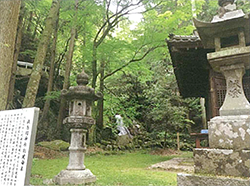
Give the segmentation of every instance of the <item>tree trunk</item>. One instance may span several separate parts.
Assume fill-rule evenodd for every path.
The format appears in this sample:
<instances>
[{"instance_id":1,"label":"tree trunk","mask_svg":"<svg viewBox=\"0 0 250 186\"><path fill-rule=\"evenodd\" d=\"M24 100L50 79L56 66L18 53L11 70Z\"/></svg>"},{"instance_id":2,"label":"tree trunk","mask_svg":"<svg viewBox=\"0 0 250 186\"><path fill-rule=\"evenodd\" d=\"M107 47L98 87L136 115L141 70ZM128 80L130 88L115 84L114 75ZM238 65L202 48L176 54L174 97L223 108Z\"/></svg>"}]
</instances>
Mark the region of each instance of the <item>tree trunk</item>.
<instances>
[{"instance_id":1,"label":"tree trunk","mask_svg":"<svg viewBox=\"0 0 250 186\"><path fill-rule=\"evenodd\" d=\"M11 75L11 68L13 63L13 59L15 42L17 28L19 11L20 7L20 0L0 0L0 10L1 14L0 23L0 82L1 80L0 87L0 110L2 110L6 109L8 97L8 89L10 81Z\"/></svg>"},{"instance_id":2,"label":"tree trunk","mask_svg":"<svg viewBox=\"0 0 250 186\"><path fill-rule=\"evenodd\" d=\"M203 129L207 129L206 113L205 102L205 98L200 98L200 102L202 114L201 119L202 117L202 125Z\"/></svg>"},{"instance_id":3,"label":"tree trunk","mask_svg":"<svg viewBox=\"0 0 250 186\"><path fill-rule=\"evenodd\" d=\"M22 0L21 2L21 6L20 11L18 23L16 37L14 53L13 60L12 70L10 82L9 87L8 102L8 104L7 109L14 108L13 104L14 90L15 86L15 82L17 67L17 63L20 49L22 37L23 29L23 20L25 12L25 8L24 1Z\"/></svg>"},{"instance_id":4,"label":"tree trunk","mask_svg":"<svg viewBox=\"0 0 250 186\"><path fill-rule=\"evenodd\" d=\"M66 54L68 50L69 40L70 42L70 37L69 37L66 42L65 48L63 52L61 52L56 63L55 64L55 72L54 83L56 82L58 77L60 73L60 69L62 61L63 61L64 57Z\"/></svg>"},{"instance_id":5,"label":"tree trunk","mask_svg":"<svg viewBox=\"0 0 250 186\"><path fill-rule=\"evenodd\" d=\"M166 145L167 137L167 131L165 131L164 134L164 149L166 149Z\"/></svg>"},{"instance_id":6,"label":"tree trunk","mask_svg":"<svg viewBox=\"0 0 250 186\"><path fill-rule=\"evenodd\" d=\"M75 0L75 14L73 20L73 25L71 29L71 37L70 41L69 48L66 65L65 66L65 71L64 80L63 89L68 89L70 85L70 74L72 65L72 61L74 49L74 45L76 34L76 28L77 16L78 4L78 0ZM57 124L57 129L60 135L62 123L65 116L66 101L63 97L60 101L60 105L58 117Z\"/></svg>"},{"instance_id":7,"label":"tree trunk","mask_svg":"<svg viewBox=\"0 0 250 186\"><path fill-rule=\"evenodd\" d=\"M177 151L180 151L180 143L179 132L177 132Z\"/></svg>"},{"instance_id":8,"label":"tree trunk","mask_svg":"<svg viewBox=\"0 0 250 186\"><path fill-rule=\"evenodd\" d=\"M55 68L55 62L56 48L57 36L58 30L59 16L59 12L60 6L59 4L57 11L56 22L54 30L53 39L51 50L51 57L50 66L49 77L47 90L47 94L48 94L52 91L53 87L54 74ZM45 123L48 123L44 121L47 120L47 117L50 106L50 99L46 99L43 110L41 119L40 121L45 128L46 128ZM60 0L59 3L60 5Z\"/></svg>"},{"instance_id":9,"label":"tree trunk","mask_svg":"<svg viewBox=\"0 0 250 186\"><path fill-rule=\"evenodd\" d=\"M53 26L55 22L55 18L57 14L57 10L59 5L59 0L53 0L52 5L45 23L45 28L41 37L41 39L39 43L36 56L33 65L32 71L27 87L25 96L22 107L32 107L34 106L37 93L41 76L43 66L46 55L47 50L53 28Z\"/></svg>"},{"instance_id":10,"label":"tree trunk","mask_svg":"<svg viewBox=\"0 0 250 186\"><path fill-rule=\"evenodd\" d=\"M92 53L93 58L92 65L92 88L96 89L94 88L96 88L97 74L97 48L95 43L94 42L93 51L93 55Z\"/></svg>"},{"instance_id":11,"label":"tree trunk","mask_svg":"<svg viewBox=\"0 0 250 186\"><path fill-rule=\"evenodd\" d=\"M33 11L30 11L28 22L28 23L26 31L28 34L31 30L31 27L33 15Z\"/></svg>"},{"instance_id":12,"label":"tree trunk","mask_svg":"<svg viewBox=\"0 0 250 186\"><path fill-rule=\"evenodd\" d=\"M34 30L32 36L33 40L35 40L37 32L37 28L40 23L40 15L37 19Z\"/></svg>"},{"instance_id":13,"label":"tree trunk","mask_svg":"<svg viewBox=\"0 0 250 186\"><path fill-rule=\"evenodd\" d=\"M98 133L99 132L103 129L103 108L104 110L103 106L104 106L103 98L99 100L98 101L97 107L98 109L97 126ZM102 94L103 96L104 94L104 73L105 63L102 59L100 73L101 76L100 79L100 90L99 90Z\"/></svg>"}]
</instances>

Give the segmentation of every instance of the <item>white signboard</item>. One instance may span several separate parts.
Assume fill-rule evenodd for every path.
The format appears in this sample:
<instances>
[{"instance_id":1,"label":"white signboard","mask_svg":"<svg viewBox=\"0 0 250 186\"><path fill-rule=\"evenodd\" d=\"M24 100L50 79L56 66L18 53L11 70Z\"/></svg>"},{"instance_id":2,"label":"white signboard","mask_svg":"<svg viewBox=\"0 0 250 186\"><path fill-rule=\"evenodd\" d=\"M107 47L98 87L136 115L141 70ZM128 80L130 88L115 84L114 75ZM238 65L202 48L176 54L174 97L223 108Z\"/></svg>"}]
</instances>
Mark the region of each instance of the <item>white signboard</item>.
<instances>
[{"instance_id":1,"label":"white signboard","mask_svg":"<svg viewBox=\"0 0 250 186\"><path fill-rule=\"evenodd\" d=\"M20 186L29 185L34 147L37 125L39 112L39 108L28 108L26 109L8 110L0 112L0 186Z\"/></svg>"}]
</instances>

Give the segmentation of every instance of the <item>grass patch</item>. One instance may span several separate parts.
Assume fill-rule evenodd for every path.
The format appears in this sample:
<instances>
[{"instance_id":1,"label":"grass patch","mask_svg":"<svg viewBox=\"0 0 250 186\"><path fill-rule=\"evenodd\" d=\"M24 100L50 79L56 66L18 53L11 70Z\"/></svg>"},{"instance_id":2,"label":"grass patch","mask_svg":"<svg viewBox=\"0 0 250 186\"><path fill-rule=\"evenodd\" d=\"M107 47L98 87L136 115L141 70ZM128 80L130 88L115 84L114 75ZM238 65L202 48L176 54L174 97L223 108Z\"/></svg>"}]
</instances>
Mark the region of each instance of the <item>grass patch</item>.
<instances>
[{"instance_id":1,"label":"grass patch","mask_svg":"<svg viewBox=\"0 0 250 186\"><path fill-rule=\"evenodd\" d=\"M85 159L85 163L86 167L92 171L95 176L96 174L97 180L96 185L177 185L176 177L176 173L168 172L164 171L150 170L146 169L151 165L160 162L165 161L177 156L167 156L151 155L146 152L134 152L132 153L128 153L116 155L109 155L99 154L92 156L87 156ZM61 170L65 169L68 164L68 158L61 158L59 159L42 160L34 159L33 162L31 184L36 185L42 185L42 181L45 179L50 179L57 175ZM187 152L178 155L178 157L191 157L193 153Z\"/></svg>"}]
</instances>

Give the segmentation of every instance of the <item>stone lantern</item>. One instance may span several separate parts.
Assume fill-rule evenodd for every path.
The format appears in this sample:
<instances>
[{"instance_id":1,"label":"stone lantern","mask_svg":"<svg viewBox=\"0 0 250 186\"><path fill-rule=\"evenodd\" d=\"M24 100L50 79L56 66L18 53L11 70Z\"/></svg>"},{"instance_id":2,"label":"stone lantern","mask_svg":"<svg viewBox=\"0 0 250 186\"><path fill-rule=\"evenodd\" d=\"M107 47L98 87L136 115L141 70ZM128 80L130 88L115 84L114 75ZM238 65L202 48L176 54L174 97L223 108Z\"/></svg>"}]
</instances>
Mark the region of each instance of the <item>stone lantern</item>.
<instances>
[{"instance_id":1,"label":"stone lantern","mask_svg":"<svg viewBox=\"0 0 250 186\"><path fill-rule=\"evenodd\" d=\"M62 94L69 102L69 117L64 119L64 124L70 125L71 139L69 150L69 163L66 169L61 171L55 178L55 182L59 184L84 184L96 181L96 178L89 169L86 169L84 165L84 153L86 150L86 136L87 130L91 128L91 126L95 124L95 120L91 116L91 110L92 102L100 98L102 96L95 94L94 89L87 86L89 78L87 74L83 71L77 77L77 82L78 86L72 86L67 90L63 90Z\"/></svg>"},{"instance_id":2,"label":"stone lantern","mask_svg":"<svg viewBox=\"0 0 250 186\"><path fill-rule=\"evenodd\" d=\"M219 15L215 16L211 22L202 22L194 19L194 23L196 27L204 48L210 49L214 49L214 52L208 53L207 58L211 66L214 70L223 74L226 80L227 91L225 99L220 111L220 116L213 117L208 124L209 142L209 148L198 148L194 149L195 173L210 175L232 176L229 178L221 178L197 175L178 175L178 185L196 185L198 177L200 181L199 185L250 185L250 104L246 98L243 90L242 79L246 69L250 69L250 14L245 15L242 10L237 10L233 0L218 0L220 6ZM244 180L239 178L244 176Z\"/></svg>"},{"instance_id":3,"label":"stone lantern","mask_svg":"<svg viewBox=\"0 0 250 186\"><path fill-rule=\"evenodd\" d=\"M243 91L242 79L246 69L250 69L250 46L248 46L250 42L250 19L249 15L245 15L241 10L236 10L236 7L232 0L219 0L220 10L223 9L223 16L215 16L211 23L206 23L194 20L195 25L201 38L201 40L205 48L215 48L215 52L208 53L207 58L211 66L214 70L223 74L226 80L227 90L225 99L220 111L220 117L215 117L210 121L209 134L209 141L210 147L216 148L239 149L250 149L250 105ZM218 130L223 129L222 132ZM250 175L250 170L248 174Z\"/></svg>"}]
</instances>

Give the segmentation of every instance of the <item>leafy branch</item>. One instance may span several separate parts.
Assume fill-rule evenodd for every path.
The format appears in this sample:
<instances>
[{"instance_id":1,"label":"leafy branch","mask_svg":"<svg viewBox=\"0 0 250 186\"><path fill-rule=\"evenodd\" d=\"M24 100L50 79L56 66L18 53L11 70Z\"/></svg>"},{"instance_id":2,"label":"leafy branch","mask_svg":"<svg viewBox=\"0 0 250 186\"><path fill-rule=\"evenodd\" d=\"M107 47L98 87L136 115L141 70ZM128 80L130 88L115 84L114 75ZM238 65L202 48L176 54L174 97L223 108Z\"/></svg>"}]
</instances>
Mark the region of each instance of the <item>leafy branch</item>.
<instances>
[{"instance_id":1,"label":"leafy branch","mask_svg":"<svg viewBox=\"0 0 250 186\"><path fill-rule=\"evenodd\" d=\"M111 76L117 72L128 66L129 64L143 60L148 54L158 48L165 47L167 46L165 45L158 45L160 46L156 46L148 49L141 57L137 58L135 58L139 52L139 50L136 51L132 59L123 65L116 69L110 73L106 74L103 78L103 80L109 77L110 76Z\"/></svg>"}]
</instances>

